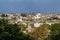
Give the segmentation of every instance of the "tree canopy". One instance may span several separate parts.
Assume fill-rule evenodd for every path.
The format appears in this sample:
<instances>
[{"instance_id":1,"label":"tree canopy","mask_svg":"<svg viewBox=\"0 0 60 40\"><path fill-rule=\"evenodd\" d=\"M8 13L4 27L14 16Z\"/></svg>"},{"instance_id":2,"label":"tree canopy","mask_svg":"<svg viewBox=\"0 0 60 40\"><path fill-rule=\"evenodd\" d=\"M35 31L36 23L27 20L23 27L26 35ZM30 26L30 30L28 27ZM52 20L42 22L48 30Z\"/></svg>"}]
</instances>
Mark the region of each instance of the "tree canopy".
<instances>
[{"instance_id":1,"label":"tree canopy","mask_svg":"<svg viewBox=\"0 0 60 40\"><path fill-rule=\"evenodd\" d=\"M5 19L0 19L0 40L32 40L30 36L31 35L27 35L22 32L21 29L20 25L14 24L8 24L8 21Z\"/></svg>"},{"instance_id":2,"label":"tree canopy","mask_svg":"<svg viewBox=\"0 0 60 40\"><path fill-rule=\"evenodd\" d=\"M45 24L42 25L34 30L33 33L32 33L35 39L36 40L43 40L47 37L49 32L48 33L48 29L49 25Z\"/></svg>"},{"instance_id":3,"label":"tree canopy","mask_svg":"<svg viewBox=\"0 0 60 40\"><path fill-rule=\"evenodd\" d=\"M52 24L50 27L51 32L50 33L50 34L47 39L48 40L60 40L60 24L56 23L57 24Z\"/></svg>"}]
</instances>

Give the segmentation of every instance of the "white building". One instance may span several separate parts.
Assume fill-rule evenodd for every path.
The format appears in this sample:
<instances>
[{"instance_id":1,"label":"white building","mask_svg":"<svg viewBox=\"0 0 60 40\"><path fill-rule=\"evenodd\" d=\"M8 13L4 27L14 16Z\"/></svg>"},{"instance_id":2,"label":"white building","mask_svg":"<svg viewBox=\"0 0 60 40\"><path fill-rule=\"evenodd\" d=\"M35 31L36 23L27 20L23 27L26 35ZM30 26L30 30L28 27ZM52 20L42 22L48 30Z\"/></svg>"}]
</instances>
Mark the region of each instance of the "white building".
<instances>
[{"instance_id":1,"label":"white building","mask_svg":"<svg viewBox=\"0 0 60 40\"><path fill-rule=\"evenodd\" d=\"M33 18L37 19L40 19L41 14L40 13L36 14L37 15Z\"/></svg>"},{"instance_id":2,"label":"white building","mask_svg":"<svg viewBox=\"0 0 60 40\"><path fill-rule=\"evenodd\" d=\"M44 24L42 23L34 23L34 27L39 27Z\"/></svg>"},{"instance_id":3,"label":"white building","mask_svg":"<svg viewBox=\"0 0 60 40\"><path fill-rule=\"evenodd\" d=\"M32 28L37 27L41 27L39 26L43 25L43 23L34 23L30 25Z\"/></svg>"}]
</instances>

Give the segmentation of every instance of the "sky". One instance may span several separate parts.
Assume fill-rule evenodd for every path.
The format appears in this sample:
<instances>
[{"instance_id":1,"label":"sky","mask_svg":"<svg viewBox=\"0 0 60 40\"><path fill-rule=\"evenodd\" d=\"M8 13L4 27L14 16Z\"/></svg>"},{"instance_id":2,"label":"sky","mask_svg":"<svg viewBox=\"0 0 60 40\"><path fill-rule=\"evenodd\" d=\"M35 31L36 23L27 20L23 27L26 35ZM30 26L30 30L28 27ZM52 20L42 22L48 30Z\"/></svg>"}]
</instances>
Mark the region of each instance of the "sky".
<instances>
[{"instance_id":1,"label":"sky","mask_svg":"<svg viewBox=\"0 0 60 40\"><path fill-rule=\"evenodd\" d=\"M60 15L60 0L0 0L0 13L40 13L38 12L43 13L59 13Z\"/></svg>"}]
</instances>

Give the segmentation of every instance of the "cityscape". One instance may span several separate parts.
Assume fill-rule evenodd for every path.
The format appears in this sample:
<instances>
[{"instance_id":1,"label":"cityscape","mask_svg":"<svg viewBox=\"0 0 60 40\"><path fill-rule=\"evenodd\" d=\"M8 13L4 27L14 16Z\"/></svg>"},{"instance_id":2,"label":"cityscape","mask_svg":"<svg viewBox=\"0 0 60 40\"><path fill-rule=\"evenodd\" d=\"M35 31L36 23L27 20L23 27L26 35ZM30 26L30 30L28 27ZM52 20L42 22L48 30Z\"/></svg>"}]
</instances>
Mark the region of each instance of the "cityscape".
<instances>
[{"instance_id":1,"label":"cityscape","mask_svg":"<svg viewBox=\"0 0 60 40\"><path fill-rule=\"evenodd\" d=\"M36 13L35 15L34 13L30 13L30 14L29 13L26 13L26 14L23 13L23 14L22 13L3 13L3 14L0 14L0 31L1 33L0 34L1 35L0 38L1 40L17 40L18 39L18 40L54 40L54 39L57 39L60 40L60 38L59 38L60 36L59 36L59 33L60 33L60 14L42 14L42 13ZM57 37L58 36L58 38L55 38L55 35ZM20 34L22 32L22 34ZM18 32L19 34L17 34ZM25 34L23 35L23 34ZM9 30L10 30L10 31ZM4 35L5 34L5 35ZM20 35L19 34L20 34ZM4 36L3 35L4 35ZM16 36L15 36L16 35ZM25 35L25 36L24 35ZM41 37L40 37L41 36ZM51 37L50 36L51 36ZM53 37L52 37L53 36ZM10 38L11 37L11 38ZM14 37L14 38L13 37Z\"/></svg>"},{"instance_id":2,"label":"cityscape","mask_svg":"<svg viewBox=\"0 0 60 40\"><path fill-rule=\"evenodd\" d=\"M60 0L0 0L0 40L60 40Z\"/></svg>"}]
</instances>

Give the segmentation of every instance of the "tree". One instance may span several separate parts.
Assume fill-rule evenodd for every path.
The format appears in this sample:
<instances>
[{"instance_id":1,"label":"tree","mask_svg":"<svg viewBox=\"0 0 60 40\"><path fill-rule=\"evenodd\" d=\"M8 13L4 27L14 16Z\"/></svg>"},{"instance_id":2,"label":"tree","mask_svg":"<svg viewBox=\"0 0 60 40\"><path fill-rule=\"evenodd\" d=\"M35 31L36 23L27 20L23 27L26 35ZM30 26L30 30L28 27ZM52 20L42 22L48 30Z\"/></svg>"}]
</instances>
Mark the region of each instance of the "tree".
<instances>
[{"instance_id":1,"label":"tree","mask_svg":"<svg viewBox=\"0 0 60 40\"><path fill-rule=\"evenodd\" d=\"M50 32L51 31L49 36L48 36L47 40L60 40L59 38L60 38L59 34L60 36L60 24L52 24L50 28Z\"/></svg>"},{"instance_id":2,"label":"tree","mask_svg":"<svg viewBox=\"0 0 60 40\"><path fill-rule=\"evenodd\" d=\"M22 31L26 29L27 27L27 25L21 24L20 25Z\"/></svg>"},{"instance_id":3,"label":"tree","mask_svg":"<svg viewBox=\"0 0 60 40\"><path fill-rule=\"evenodd\" d=\"M50 34L51 32L51 35L56 35L60 33L60 24L52 24L50 30L51 30Z\"/></svg>"},{"instance_id":4,"label":"tree","mask_svg":"<svg viewBox=\"0 0 60 40\"><path fill-rule=\"evenodd\" d=\"M35 39L36 40L43 40L47 37L49 33L49 28L48 30L49 25L45 24L42 25L34 30L33 33L32 33Z\"/></svg>"},{"instance_id":5,"label":"tree","mask_svg":"<svg viewBox=\"0 0 60 40\"><path fill-rule=\"evenodd\" d=\"M3 14L0 16L4 17L8 17L8 15L7 14Z\"/></svg>"},{"instance_id":6,"label":"tree","mask_svg":"<svg viewBox=\"0 0 60 40\"><path fill-rule=\"evenodd\" d=\"M7 20L3 19L5 20L1 19L0 22L1 22L0 25L1 23L0 28L0 40L31 40L33 39L29 36L31 35L28 35L24 34L21 30L20 25L14 24L8 24Z\"/></svg>"},{"instance_id":7,"label":"tree","mask_svg":"<svg viewBox=\"0 0 60 40\"><path fill-rule=\"evenodd\" d=\"M21 16L26 17L28 15L26 14L21 14Z\"/></svg>"},{"instance_id":8,"label":"tree","mask_svg":"<svg viewBox=\"0 0 60 40\"><path fill-rule=\"evenodd\" d=\"M3 25L7 25L8 24L8 20L6 19L0 19L0 26Z\"/></svg>"}]
</instances>

